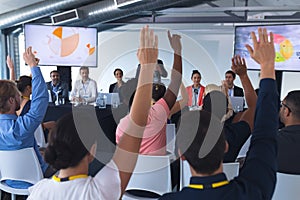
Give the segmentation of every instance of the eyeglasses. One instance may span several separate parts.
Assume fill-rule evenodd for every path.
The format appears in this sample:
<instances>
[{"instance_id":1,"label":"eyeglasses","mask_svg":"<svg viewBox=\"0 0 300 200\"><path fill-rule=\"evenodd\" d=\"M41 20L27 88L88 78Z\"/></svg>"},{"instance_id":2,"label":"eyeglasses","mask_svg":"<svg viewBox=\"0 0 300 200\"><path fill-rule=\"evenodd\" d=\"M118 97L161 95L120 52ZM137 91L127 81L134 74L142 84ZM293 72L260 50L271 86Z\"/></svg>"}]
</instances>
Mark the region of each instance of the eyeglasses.
<instances>
[{"instance_id":1,"label":"eyeglasses","mask_svg":"<svg viewBox=\"0 0 300 200\"><path fill-rule=\"evenodd\" d=\"M283 101L281 101L281 108L283 106L287 108L290 112L292 112L291 109L287 104L283 103Z\"/></svg>"}]
</instances>

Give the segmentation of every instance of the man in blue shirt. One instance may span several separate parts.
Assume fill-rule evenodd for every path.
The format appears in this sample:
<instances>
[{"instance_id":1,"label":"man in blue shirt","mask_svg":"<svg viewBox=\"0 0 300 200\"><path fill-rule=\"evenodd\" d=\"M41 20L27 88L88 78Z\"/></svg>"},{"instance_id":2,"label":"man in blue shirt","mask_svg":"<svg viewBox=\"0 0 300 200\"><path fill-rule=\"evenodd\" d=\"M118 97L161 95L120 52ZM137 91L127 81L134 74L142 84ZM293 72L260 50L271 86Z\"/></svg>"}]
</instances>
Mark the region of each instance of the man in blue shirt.
<instances>
[{"instance_id":1,"label":"man in blue shirt","mask_svg":"<svg viewBox=\"0 0 300 200\"><path fill-rule=\"evenodd\" d=\"M221 122L209 113L204 111L196 112L190 112L183 116L177 136L178 147L180 151L182 159L187 160L190 166L192 175L189 186L184 188L181 192L165 194L159 199L190 199L229 199L257 199L271 199L274 191L276 181L277 161L277 150L278 106L279 100L275 78L274 61L275 63L275 53L272 33L270 33L270 42L266 29L258 28L259 40L256 37L254 32L250 33L253 40L253 48L248 45L246 46L252 58L261 65L261 75L260 90L256 106L254 126L249 150L243 167L240 171L239 176L229 182L223 172L222 164L224 153L228 148L226 144ZM190 128L197 125L194 131Z\"/></svg>"},{"instance_id":2,"label":"man in blue shirt","mask_svg":"<svg viewBox=\"0 0 300 200\"><path fill-rule=\"evenodd\" d=\"M23 116L17 116L16 112L20 107L20 103L21 99L20 94L14 82L6 80L0 80L0 146L0 150L14 150L31 147L34 147L40 162L43 173L47 170L48 166L44 161L40 154L34 138L34 132L41 123L44 117L48 103L48 95L47 88L39 67L37 67L37 62L30 46L23 55L25 62L30 66L32 75L32 98L30 110ZM31 184L18 181L7 181L7 184L16 188L27 188Z\"/></svg>"}]
</instances>

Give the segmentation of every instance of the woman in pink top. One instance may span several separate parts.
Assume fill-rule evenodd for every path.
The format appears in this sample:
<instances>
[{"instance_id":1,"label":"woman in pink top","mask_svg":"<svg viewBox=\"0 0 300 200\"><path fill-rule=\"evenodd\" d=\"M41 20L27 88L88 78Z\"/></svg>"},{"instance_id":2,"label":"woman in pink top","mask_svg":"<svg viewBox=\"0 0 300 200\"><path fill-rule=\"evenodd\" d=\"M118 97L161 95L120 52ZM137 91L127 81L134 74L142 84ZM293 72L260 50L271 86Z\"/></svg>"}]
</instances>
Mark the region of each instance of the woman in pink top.
<instances>
[{"instance_id":1,"label":"woman in pink top","mask_svg":"<svg viewBox=\"0 0 300 200\"><path fill-rule=\"evenodd\" d=\"M166 125L167 119L170 113L170 110L175 104L178 92L181 82L182 70L181 45L180 36L175 34L171 35L168 31L168 36L171 46L174 51L174 58L173 67L171 75L171 82L166 91L166 93L163 85L159 84L154 84L152 92L153 92L152 98L155 103L152 106L149 111L148 118L143 137L140 149L140 154L155 155L166 155ZM120 137L124 134L126 125L130 120L129 116L125 116L120 122L117 128L116 133L116 139L117 145L120 141Z\"/></svg>"}]
</instances>

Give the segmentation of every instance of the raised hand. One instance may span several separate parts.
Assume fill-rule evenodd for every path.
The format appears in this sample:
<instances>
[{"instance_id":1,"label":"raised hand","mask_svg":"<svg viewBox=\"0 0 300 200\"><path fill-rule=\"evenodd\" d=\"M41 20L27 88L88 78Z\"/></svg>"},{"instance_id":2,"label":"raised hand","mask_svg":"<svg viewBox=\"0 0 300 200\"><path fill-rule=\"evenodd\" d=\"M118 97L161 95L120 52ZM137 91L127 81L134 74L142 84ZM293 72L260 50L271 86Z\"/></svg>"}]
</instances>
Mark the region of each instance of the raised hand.
<instances>
[{"instance_id":1,"label":"raised hand","mask_svg":"<svg viewBox=\"0 0 300 200\"><path fill-rule=\"evenodd\" d=\"M181 36L177 34L175 34L171 35L170 31L167 32L169 41L171 46L175 53L181 55L182 46L181 44L181 40L180 42Z\"/></svg>"},{"instance_id":2,"label":"raised hand","mask_svg":"<svg viewBox=\"0 0 300 200\"><path fill-rule=\"evenodd\" d=\"M158 38L154 33L152 29L151 31L147 25L146 27L142 28L140 32L140 45L137 54L137 56L141 65L151 64L155 64L154 67L156 66L158 55Z\"/></svg>"},{"instance_id":3,"label":"raised hand","mask_svg":"<svg viewBox=\"0 0 300 200\"><path fill-rule=\"evenodd\" d=\"M246 47L249 52L251 56L255 61L261 65L261 78L271 78L275 79L275 72L274 68L275 64L275 54L274 41L273 34L274 33L270 32L270 40L269 42L268 35L266 28L258 28L259 40L259 42L254 32L251 32L251 35L253 43L253 49L250 45L246 45Z\"/></svg>"},{"instance_id":4,"label":"raised hand","mask_svg":"<svg viewBox=\"0 0 300 200\"><path fill-rule=\"evenodd\" d=\"M13 61L9 55L7 55L7 57L6 61L7 65L10 70L14 70L14 66Z\"/></svg>"},{"instance_id":5,"label":"raised hand","mask_svg":"<svg viewBox=\"0 0 300 200\"><path fill-rule=\"evenodd\" d=\"M35 57L35 56L32 52L32 47L28 47L24 53L23 54L23 58L25 62L26 63L31 67L37 66L38 62L38 61Z\"/></svg>"},{"instance_id":6,"label":"raised hand","mask_svg":"<svg viewBox=\"0 0 300 200\"><path fill-rule=\"evenodd\" d=\"M231 68L237 75L241 76L246 75L247 71L247 68L245 59L240 57L239 55L232 57L232 64Z\"/></svg>"},{"instance_id":7,"label":"raised hand","mask_svg":"<svg viewBox=\"0 0 300 200\"><path fill-rule=\"evenodd\" d=\"M221 84L222 83L221 87L221 91L228 97L228 85L227 81L223 80L222 80Z\"/></svg>"}]
</instances>

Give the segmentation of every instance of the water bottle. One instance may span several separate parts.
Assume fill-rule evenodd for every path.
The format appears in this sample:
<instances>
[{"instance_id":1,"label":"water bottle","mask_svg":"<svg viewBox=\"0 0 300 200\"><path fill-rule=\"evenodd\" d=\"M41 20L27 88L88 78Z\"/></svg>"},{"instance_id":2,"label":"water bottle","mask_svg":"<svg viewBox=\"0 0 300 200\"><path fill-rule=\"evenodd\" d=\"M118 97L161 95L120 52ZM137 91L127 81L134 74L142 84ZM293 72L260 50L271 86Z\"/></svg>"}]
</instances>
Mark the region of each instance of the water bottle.
<instances>
[{"instance_id":1,"label":"water bottle","mask_svg":"<svg viewBox=\"0 0 300 200\"><path fill-rule=\"evenodd\" d=\"M99 108L106 108L106 99L107 99L106 95L100 95L99 104Z\"/></svg>"}]
</instances>

